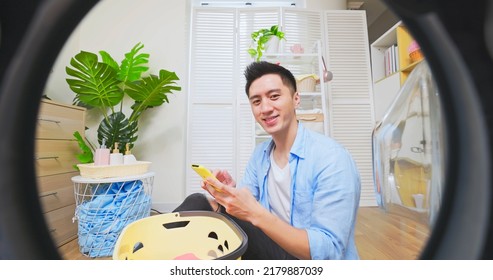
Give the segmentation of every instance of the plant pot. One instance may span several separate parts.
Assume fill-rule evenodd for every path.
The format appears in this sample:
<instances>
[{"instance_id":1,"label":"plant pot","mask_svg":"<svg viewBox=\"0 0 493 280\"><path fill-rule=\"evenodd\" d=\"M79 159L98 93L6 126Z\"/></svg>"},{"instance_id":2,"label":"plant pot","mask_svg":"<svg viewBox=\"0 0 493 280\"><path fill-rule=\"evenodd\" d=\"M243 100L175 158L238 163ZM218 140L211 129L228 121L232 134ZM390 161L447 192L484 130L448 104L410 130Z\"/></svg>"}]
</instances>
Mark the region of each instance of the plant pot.
<instances>
[{"instance_id":1,"label":"plant pot","mask_svg":"<svg viewBox=\"0 0 493 280\"><path fill-rule=\"evenodd\" d=\"M279 53L279 43L280 39L278 37L274 36L272 36L266 44L265 42L265 49L264 53L267 54Z\"/></svg>"}]
</instances>

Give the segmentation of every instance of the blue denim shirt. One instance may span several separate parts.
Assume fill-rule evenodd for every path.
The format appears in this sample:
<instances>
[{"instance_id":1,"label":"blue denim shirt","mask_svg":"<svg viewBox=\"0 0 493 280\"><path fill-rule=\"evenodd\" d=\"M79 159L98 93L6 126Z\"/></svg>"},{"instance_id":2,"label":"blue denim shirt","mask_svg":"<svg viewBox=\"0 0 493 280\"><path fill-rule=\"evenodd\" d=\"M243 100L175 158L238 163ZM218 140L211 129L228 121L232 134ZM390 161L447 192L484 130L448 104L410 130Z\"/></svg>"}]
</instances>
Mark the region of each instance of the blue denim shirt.
<instances>
[{"instance_id":1,"label":"blue denim shirt","mask_svg":"<svg viewBox=\"0 0 493 280\"><path fill-rule=\"evenodd\" d=\"M308 235L311 257L313 259L359 259L354 237L356 217L359 204L361 186L359 173L354 161L348 151L341 145L332 139L321 134L308 130L299 122L296 138L290 153L289 162L291 173L291 225L295 227L305 229ZM248 187L256 199L267 209L270 209L268 201L267 176L271 165L269 155L275 143L271 140L260 144L256 147L250 159L242 179L238 187Z\"/></svg>"}]
</instances>

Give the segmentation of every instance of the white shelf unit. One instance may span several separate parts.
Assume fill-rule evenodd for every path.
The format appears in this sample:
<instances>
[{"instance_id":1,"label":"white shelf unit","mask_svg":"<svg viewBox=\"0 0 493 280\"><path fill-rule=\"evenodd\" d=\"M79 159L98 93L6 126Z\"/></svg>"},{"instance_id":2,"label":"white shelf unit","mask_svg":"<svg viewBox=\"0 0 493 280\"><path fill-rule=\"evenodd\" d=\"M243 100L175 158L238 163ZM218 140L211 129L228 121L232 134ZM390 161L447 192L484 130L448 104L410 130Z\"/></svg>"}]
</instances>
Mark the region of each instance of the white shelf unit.
<instances>
[{"instance_id":1,"label":"white shelf unit","mask_svg":"<svg viewBox=\"0 0 493 280\"><path fill-rule=\"evenodd\" d=\"M282 52L280 53L268 53L264 55L262 60L268 61L274 63L278 63L292 72L295 78L300 76L313 74L318 76L319 80L313 90L308 91L298 88L301 100L297 113L298 119L307 127L322 134L329 135L327 111L327 90L323 80L323 74L321 42L318 39L309 50L303 53ZM270 138L258 123L256 123L255 136L256 144ZM286 49L281 46L281 49Z\"/></svg>"},{"instance_id":2,"label":"white shelf unit","mask_svg":"<svg viewBox=\"0 0 493 280\"><path fill-rule=\"evenodd\" d=\"M372 76L373 80L374 96L375 122L381 121L386 112L410 73L419 62L412 62L409 56L407 48L413 40L411 35L402 22L398 22L380 37L372 43L370 48L371 54ZM391 71L386 71L386 53L394 45L395 54L394 58L395 62L395 68Z\"/></svg>"},{"instance_id":3,"label":"white shelf unit","mask_svg":"<svg viewBox=\"0 0 493 280\"><path fill-rule=\"evenodd\" d=\"M397 94L400 88L400 78L397 72L394 73L389 76L386 75L385 66L385 59L384 59L386 50L393 45L397 45L397 35L396 28L402 24L399 22L391 28L380 37L372 43L370 48L372 65L372 72L374 95L374 103L375 121L377 122L381 121L387 109Z\"/></svg>"}]
</instances>

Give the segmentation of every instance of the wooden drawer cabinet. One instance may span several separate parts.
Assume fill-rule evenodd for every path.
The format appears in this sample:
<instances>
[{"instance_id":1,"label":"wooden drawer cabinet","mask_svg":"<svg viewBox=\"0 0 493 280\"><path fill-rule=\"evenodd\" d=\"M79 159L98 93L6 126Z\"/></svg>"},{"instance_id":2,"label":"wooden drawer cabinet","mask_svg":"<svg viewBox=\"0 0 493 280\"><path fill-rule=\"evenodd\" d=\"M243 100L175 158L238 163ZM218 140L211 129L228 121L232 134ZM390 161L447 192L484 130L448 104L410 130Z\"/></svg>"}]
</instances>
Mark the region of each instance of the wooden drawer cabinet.
<instances>
[{"instance_id":1,"label":"wooden drawer cabinet","mask_svg":"<svg viewBox=\"0 0 493 280\"><path fill-rule=\"evenodd\" d=\"M57 246L60 246L69 242L77 237L77 223L72 222L72 218L74 217L75 208L75 204L73 204L68 206L45 213L45 218L48 225L49 230L54 241Z\"/></svg>"},{"instance_id":2,"label":"wooden drawer cabinet","mask_svg":"<svg viewBox=\"0 0 493 280\"><path fill-rule=\"evenodd\" d=\"M75 176L79 175L79 172L71 172L67 173L59 174L47 176L42 176L38 177L38 188L40 199L43 209L43 213L45 213L64 207L74 204L74 189L73 184L70 179Z\"/></svg>"},{"instance_id":3,"label":"wooden drawer cabinet","mask_svg":"<svg viewBox=\"0 0 493 280\"><path fill-rule=\"evenodd\" d=\"M80 151L77 141L63 140L51 140L37 139L35 147L36 154L35 155L35 165L37 169L37 175L40 176L52 175L75 171L73 166L78 163L76 156Z\"/></svg>"},{"instance_id":4,"label":"wooden drawer cabinet","mask_svg":"<svg viewBox=\"0 0 493 280\"><path fill-rule=\"evenodd\" d=\"M38 115L37 130L37 139L59 139L70 140L74 139L73 134L75 131L79 131L84 136L85 125L84 121L85 117L85 110L69 105L59 104L48 101L43 101L41 104L40 111Z\"/></svg>"},{"instance_id":5,"label":"wooden drawer cabinet","mask_svg":"<svg viewBox=\"0 0 493 280\"><path fill-rule=\"evenodd\" d=\"M85 131L85 108L55 102L42 99L37 124L34 159L36 171L39 197L43 213L52 237L57 246L61 246L77 237L77 224L72 221L76 206L75 202L73 185L71 178L80 174L72 167L78 163L76 156L80 151L78 144L73 135L76 130L83 136Z\"/></svg>"}]
</instances>

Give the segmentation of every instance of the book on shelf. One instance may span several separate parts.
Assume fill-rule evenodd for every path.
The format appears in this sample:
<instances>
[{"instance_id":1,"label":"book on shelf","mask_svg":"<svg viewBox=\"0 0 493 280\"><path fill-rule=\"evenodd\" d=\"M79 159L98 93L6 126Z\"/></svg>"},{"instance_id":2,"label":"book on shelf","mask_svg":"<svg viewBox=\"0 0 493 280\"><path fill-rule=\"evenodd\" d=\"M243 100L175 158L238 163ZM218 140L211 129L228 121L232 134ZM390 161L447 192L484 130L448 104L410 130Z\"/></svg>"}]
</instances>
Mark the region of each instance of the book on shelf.
<instances>
[{"instance_id":1,"label":"book on shelf","mask_svg":"<svg viewBox=\"0 0 493 280\"><path fill-rule=\"evenodd\" d=\"M399 71L398 54L398 50L397 45L393 45L389 47L384 51L384 56L385 76L388 76L398 71Z\"/></svg>"},{"instance_id":2,"label":"book on shelf","mask_svg":"<svg viewBox=\"0 0 493 280\"><path fill-rule=\"evenodd\" d=\"M395 70L396 72L400 70L399 63L399 47L398 49L397 45L393 45L394 51L394 58Z\"/></svg>"}]
</instances>

